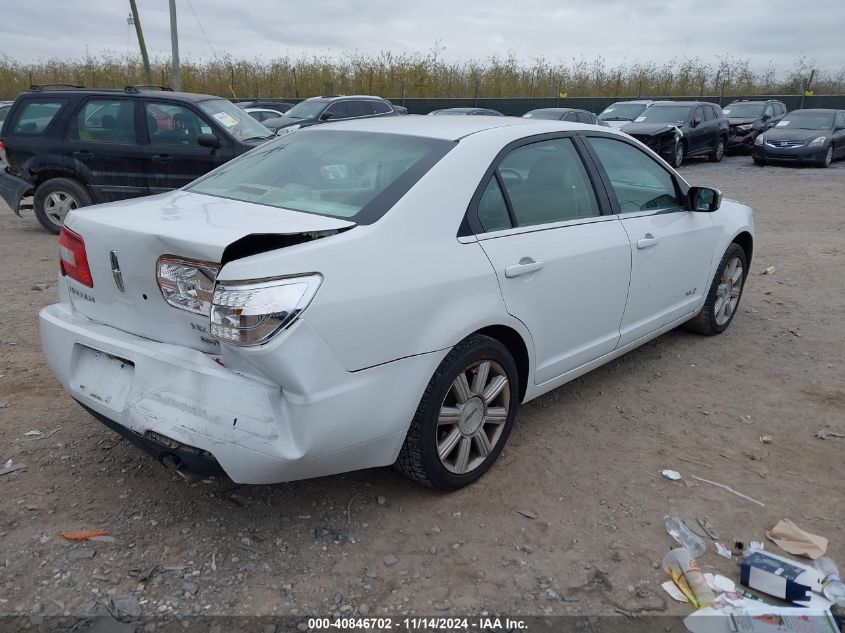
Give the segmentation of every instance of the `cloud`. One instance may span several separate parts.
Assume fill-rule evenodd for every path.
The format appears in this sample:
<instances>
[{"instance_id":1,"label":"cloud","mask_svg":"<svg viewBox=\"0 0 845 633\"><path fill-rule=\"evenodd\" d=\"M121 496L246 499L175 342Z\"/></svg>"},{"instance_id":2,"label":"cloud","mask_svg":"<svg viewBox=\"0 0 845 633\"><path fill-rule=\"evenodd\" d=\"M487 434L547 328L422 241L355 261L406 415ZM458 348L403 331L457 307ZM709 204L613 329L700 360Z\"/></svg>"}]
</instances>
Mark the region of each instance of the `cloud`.
<instances>
[{"instance_id":1,"label":"cloud","mask_svg":"<svg viewBox=\"0 0 845 633\"><path fill-rule=\"evenodd\" d=\"M443 0L346 0L251 0L237 4L224 0L177 0L181 56L195 60L228 53L235 58L265 58L321 52L340 56L354 52L369 54L385 51L396 53L427 52L438 43L445 59L459 61L512 53L525 61L540 56L552 62L603 57L611 64L640 61L664 62L673 58L698 57L711 62L722 56L748 58L754 67L765 67L770 61L784 73L805 53L822 68L836 72L844 66L840 43L845 11L843 0L817 0L801 4L797 15L795 0L711 0L705 3L691 0L566 0L488 0L483 3L465 3ZM77 58L107 50L119 54L137 54L137 43L132 27L127 25L128 3L106 0L65 3L54 0L31 0L3 9L0 24L0 52L22 62L54 57ZM150 56L164 58L170 55L168 0L137 0ZM54 14L61 9L61 28L47 28L45 18Z\"/></svg>"}]
</instances>

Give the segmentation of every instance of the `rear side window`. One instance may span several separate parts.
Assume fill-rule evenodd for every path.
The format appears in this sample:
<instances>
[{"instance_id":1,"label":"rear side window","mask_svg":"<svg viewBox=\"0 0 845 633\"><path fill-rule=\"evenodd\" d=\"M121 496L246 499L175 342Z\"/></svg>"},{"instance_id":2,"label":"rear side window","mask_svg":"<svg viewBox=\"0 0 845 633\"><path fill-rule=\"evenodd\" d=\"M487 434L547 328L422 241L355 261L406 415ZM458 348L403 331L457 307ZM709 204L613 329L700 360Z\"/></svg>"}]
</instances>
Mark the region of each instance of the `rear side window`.
<instances>
[{"instance_id":1,"label":"rear side window","mask_svg":"<svg viewBox=\"0 0 845 633\"><path fill-rule=\"evenodd\" d=\"M22 108L14 127L12 131L13 134L30 135L37 135L43 133L59 112L66 102L66 99L44 99L42 100L30 100L26 101Z\"/></svg>"},{"instance_id":2,"label":"rear side window","mask_svg":"<svg viewBox=\"0 0 845 633\"><path fill-rule=\"evenodd\" d=\"M511 228L512 224L509 215L506 203L497 179L494 174L484 191L478 203L478 219L484 231L489 232Z\"/></svg>"},{"instance_id":3,"label":"rear side window","mask_svg":"<svg viewBox=\"0 0 845 633\"><path fill-rule=\"evenodd\" d=\"M499 172L512 207L514 218L519 226L528 226L598 216L600 212L593 187L582 161L570 139L565 138L539 142L519 147L510 152L500 163Z\"/></svg>"},{"instance_id":4,"label":"rear side window","mask_svg":"<svg viewBox=\"0 0 845 633\"><path fill-rule=\"evenodd\" d=\"M371 113L375 114L379 114L388 113L392 111L391 107L387 103L379 101L368 101L367 106Z\"/></svg>"},{"instance_id":5,"label":"rear side window","mask_svg":"<svg viewBox=\"0 0 845 633\"><path fill-rule=\"evenodd\" d=\"M85 141L109 143L137 143L134 114L134 102L129 100L111 99L92 99L85 102L76 117L75 130L71 133L72 137Z\"/></svg>"}]
</instances>

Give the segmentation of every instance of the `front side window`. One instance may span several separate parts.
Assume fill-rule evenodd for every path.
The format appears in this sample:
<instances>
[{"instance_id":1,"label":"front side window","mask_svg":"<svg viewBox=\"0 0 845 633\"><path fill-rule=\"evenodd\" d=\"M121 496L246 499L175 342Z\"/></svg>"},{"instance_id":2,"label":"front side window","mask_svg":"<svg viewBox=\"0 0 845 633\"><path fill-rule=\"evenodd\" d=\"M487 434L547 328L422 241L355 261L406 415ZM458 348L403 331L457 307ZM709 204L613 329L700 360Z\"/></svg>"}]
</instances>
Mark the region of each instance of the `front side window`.
<instances>
[{"instance_id":1,"label":"front side window","mask_svg":"<svg viewBox=\"0 0 845 633\"><path fill-rule=\"evenodd\" d=\"M714 109L710 106L703 106L704 116L704 121L710 121L715 120L717 117Z\"/></svg>"},{"instance_id":2,"label":"front side window","mask_svg":"<svg viewBox=\"0 0 845 633\"><path fill-rule=\"evenodd\" d=\"M136 143L136 137L134 111L134 102L126 99L91 99L86 101L77 114L75 128L71 133L71 137L83 141L109 143L123 143L132 144Z\"/></svg>"},{"instance_id":3,"label":"front side window","mask_svg":"<svg viewBox=\"0 0 845 633\"><path fill-rule=\"evenodd\" d=\"M440 139L331 129L333 126L315 126L269 142L241 157L222 166L188 186L189 191L231 199L341 218L347 218L360 223L369 223L378 219L454 146L453 142Z\"/></svg>"},{"instance_id":4,"label":"front side window","mask_svg":"<svg viewBox=\"0 0 845 633\"><path fill-rule=\"evenodd\" d=\"M677 193L673 177L655 161L644 152L622 141L601 137L587 137L587 141L592 147L609 178L620 207L620 213L634 213L644 211L678 211L683 209Z\"/></svg>"},{"instance_id":5,"label":"front side window","mask_svg":"<svg viewBox=\"0 0 845 633\"><path fill-rule=\"evenodd\" d=\"M194 111L184 106L168 103L148 103L145 107L145 115L150 143L154 145L198 145L198 135L212 133L212 129L208 123ZM245 111L244 116L254 121Z\"/></svg>"},{"instance_id":6,"label":"front side window","mask_svg":"<svg viewBox=\"0 0 845 633\"><path fill-rule=\"evenodd\" d=\"M841 129L845 128L845 113L841 112L840 112L836 114L835 127Z\"/></svg>"},{"instance_id":7,"label":"front side window","mask_svg":"<svg viewBox=\"0 0 845 633\"><path fill-rule=\"evenodd\" d=\"M329 102L323 99L311 99L300 102L283 114L284 118L301 119L313 119L323 112L324 109Z\"/></svg>"},{"instance_id":8,"label":"front side window","mask_svg":"<svg viewBox=\"0 0 845 633\"><path fill-rule=\"evenodd\" d=\"M512 208L514 218L518 226L528 226L598 216L600 211L592 184L581 159L570 138L563 138L534 143L513 149L501 162L498 170Z\"/></svg>"},{"instance_id":9,"label":"front side window","mask_svg":"<svg viewBox=\"0 0 845 633\"><path fill-rule=\"evenodd\" d=\"M21 110L12 132L13 134L30 135L35 135L43 133L67 101L63 99L45 99L43 100L37 100L27 101Z\"/></svg>"}]
</instances>

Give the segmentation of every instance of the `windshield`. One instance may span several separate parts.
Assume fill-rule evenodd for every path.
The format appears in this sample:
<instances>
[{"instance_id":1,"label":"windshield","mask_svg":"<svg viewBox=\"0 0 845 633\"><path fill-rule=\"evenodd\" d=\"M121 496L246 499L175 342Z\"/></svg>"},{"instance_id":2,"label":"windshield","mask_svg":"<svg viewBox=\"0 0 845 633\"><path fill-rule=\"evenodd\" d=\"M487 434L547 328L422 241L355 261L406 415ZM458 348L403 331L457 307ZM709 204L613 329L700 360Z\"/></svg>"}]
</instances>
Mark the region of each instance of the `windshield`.
<instances>
[{"instance_id":1,"label":"windshield","mask_svg":"<svg viewBox=\"0 0 845 633\"><path fill-rule=\"evenodd\" d=\"M524 115L524 118L531 118L549 120L560 120L565 113L546 110L534 110Z\"/></svg>"},{"instance_id":2,"label":"windshield","mask_svg":"<svg viewBox=\"0 0 845 633\"><path fill-rule=\"evenodd\" d=\"M245 140L267 138L272 136L272 132L234 103L224 99L216 99L198 102L200 108L214 119L230 134L239 140Z\"/></svg>"},{"instance_id":3,"label":"windshield","mask_svg":"<svg viewBox=\"0 0 845 633\"><path fill-rule=\"evenodd\" d=\"M632 121L644 111L648 107L644 104L635 104L617 103L610 106L599 114L599 119L605 121Z\"/></svg>"},{"instance_id":4,"label":"windshield","mask_svg":"<svg viewBox=\"0 0 845 633\"><path fill-rule=\"evenodd\" d=\"M688 106L651 106L644 111L640 116L635 119L635 122L664 123L679 125L684 123L688 120L691 108Z\"/></svg>"},{"instance_id":5,"label":"windshield","mask_svg":"<svg viewBox=\"0 0 845 633\"><path fill-rule=\"evenodd\" d=\"M776 124L776 128L800 129L815 130L824 130L833 128L834 115L831 113L796 113L790 114Z\"/></svg>"},{"instance_id":6,"label":"windshield","mask_svg":"<svg viewBox=\"0 0 845 633\"><path fill-rule=\"evenodd\" d=\"M283 114L283 117L287 118L302 119L313 119L321 112L328 102L324 100L308 100L301 102Z\"/></svg>"},{"instance_id":7,"label":"windshield","mask_svg":"<svg viewBox=\"0 0 845 633\"><path fill-rule=\"evenodd\" d=\"M764 104L731 104L723 110L725 116L732 118L757 118L761 116L765 107Z\"/></svg>"},{"instance_id":8,"label":"windshield","mask_svg":"<svg viewBox=\"0 0 845 633\"><path fill-rule=\"evenodd\" d=\"M303 130L278 138L204 176L187 187L189 191L221 197L367 223L378 219L455 145L450 141L422 137L325 129L318 126L313 129Z\"/></svg>"}]
</instances>

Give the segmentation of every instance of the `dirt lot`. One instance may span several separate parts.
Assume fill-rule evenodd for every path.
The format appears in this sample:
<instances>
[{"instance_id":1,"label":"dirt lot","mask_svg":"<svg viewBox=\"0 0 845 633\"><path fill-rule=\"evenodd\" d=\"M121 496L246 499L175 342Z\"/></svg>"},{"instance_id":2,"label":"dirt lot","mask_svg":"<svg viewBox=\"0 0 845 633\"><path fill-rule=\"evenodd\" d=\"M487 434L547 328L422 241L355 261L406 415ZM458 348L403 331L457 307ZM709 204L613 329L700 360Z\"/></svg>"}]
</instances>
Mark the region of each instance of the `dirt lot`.
<instances>
[{"instance_id":1,"label":"dirt lot","mask_svg":"<svg viewBox=\"0 0 845 633\"><path fill-rule=\"evenodd\" d=\"M499 463L480 483L454 494L438 494L416 486L386 468L275 486L237 487L227 480L186 484L90 417L62 391L41 358L36 315L56 294L56 243L30 215L21 220L0 208L0 276L5 298L0 306L0 401L0 460L28 464L28 468L0 478L0 614L77 614L120 593L138 598L143 615L204 613L255 614L402 613L442 615L488 611L515 614L689 612L662 593L659 561L672 544L661 523L666 513L705 518L723 540L764 540L766 530L786 516L809 531L829 537L829 553L845 565L843 438L816 439L818 430L845 432L845 281L844 162L828 170L753 166L748 157L733 157L718 165L697 161L681 170L692 183L713 185L756 209L758 234L755 258L740 312L728 333L713 339L675 331L525 406ZM106 529L116 541L71 545L57 536L61 531L88 527ZM701 565L738 579L737 565L717 556L711 546ZM691 474L724 483L766 504L763 508L692 478ZM664 467L681 471L685 479L673 483L659 474Z\"/></svg>"}]
</instances>

